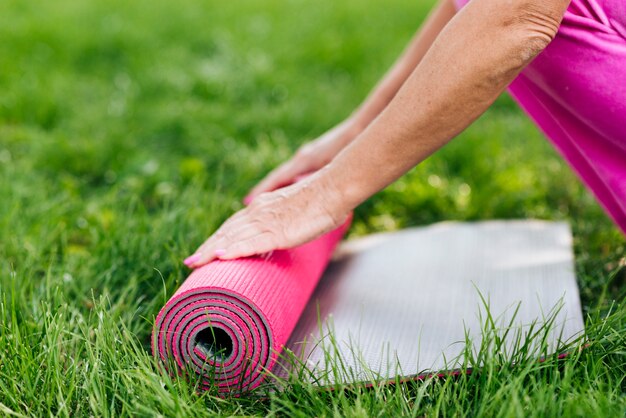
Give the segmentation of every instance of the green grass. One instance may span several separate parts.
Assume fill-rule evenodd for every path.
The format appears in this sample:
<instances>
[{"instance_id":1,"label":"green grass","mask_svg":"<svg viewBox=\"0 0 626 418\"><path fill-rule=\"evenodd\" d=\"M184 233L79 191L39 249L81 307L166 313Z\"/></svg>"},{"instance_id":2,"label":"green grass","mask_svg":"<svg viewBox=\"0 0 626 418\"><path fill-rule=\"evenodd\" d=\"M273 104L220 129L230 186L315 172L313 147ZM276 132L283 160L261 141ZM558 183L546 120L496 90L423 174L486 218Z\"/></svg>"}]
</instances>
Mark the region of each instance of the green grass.
<instances>
[{"instance_id":1,"label":"green grass","mask_svg":"<svg viewBox=\"0 0 626 418\"><path fill-rule=\"evenodd\" d=\"M352 416L442 415L449 416L622 416L626 410L625 240L548 144L507 97L500 98L494 107L453 143L358 209L352 235L452 219L463 220L529 217L570 221L574 232L578 277L591 346L565 360L523 361L516 366L487 352L484 369L472 375L370 388L347 388L321 393L294 380L289 391L266 398L217 399L213 393L196 394L193 380L175 379L161 372L149 352L151 325L158 310L187 276L181 260L235 209L249 187L308 138L313 138L349 114L391 63L426 14L429 4L405 0L389 3L366 0L326 1L280 0L222 2L214 0L109 0L44 2L5 0L0 7L0 318L0 415L31 416L198 416L213 415Z\"/></svg>"}]
</instances>

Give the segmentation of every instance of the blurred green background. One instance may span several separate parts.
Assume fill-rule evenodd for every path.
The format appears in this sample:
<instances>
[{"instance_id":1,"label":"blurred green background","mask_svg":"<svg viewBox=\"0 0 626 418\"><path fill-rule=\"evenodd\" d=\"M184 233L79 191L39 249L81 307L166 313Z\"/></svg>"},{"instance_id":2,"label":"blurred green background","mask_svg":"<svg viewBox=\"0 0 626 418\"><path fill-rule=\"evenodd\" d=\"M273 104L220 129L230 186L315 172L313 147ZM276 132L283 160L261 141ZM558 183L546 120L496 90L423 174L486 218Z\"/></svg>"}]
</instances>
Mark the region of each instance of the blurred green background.
<instances>
[{"instance_id":1,"label":"blurred green background","mask_svg":"<svg viewBox=\"0 0 626 418\"><path fill-rule=\"evenodd\" d=\"M281 0L223 2L212 0L147 1L61 0L50 2L4 0L0 6L0 243L0 328L0 352L8 353L0 362L0 379L8 393L19 384L22 396L4 404L37 406L42 388L34 369L8 359L23 355L45 365L51 354L37 344L46 334L43 318L54 317L58 327L77 335L101 302L106 320L126 326L130 335L146 347L154 314L188 274L180 262L241 204L240 199L268 170L287 158L304 141L312 139L350 114L400 53L433 3L403 0L393 2ZM527 217L570 221L574 232L578 275L585 310L606 308L624 296L624 239L553 149L507 95L502 97L487 113L447 147L358 208L352 235L426 224L437 221ZM67 363L86 356L82 340L61 339ZM86 376L65 362L61 369L78 383ZM25 376L12 383L6 376Z\"/></svg>"}]
</instances>

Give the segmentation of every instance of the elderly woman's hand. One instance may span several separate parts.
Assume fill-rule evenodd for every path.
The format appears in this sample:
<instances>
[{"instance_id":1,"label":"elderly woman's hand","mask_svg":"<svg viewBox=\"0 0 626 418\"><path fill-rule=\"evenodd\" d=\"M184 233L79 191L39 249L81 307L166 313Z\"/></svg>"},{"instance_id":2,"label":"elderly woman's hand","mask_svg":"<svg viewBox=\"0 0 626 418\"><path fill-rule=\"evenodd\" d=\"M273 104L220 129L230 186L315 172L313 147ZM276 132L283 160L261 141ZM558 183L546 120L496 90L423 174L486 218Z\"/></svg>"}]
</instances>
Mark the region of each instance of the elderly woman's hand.
<instances>
[{"instance_id":1,"label":"elderly woman's hand","mask_svg":"<svg viewBox=\"0 0 626 418\"><path fill-rule=\"evenodd\" d=\"M323 167L328 163L351 141L355 138L362 129L355 121L348 119L328 131L316 139L302 145L294 155L288 160L277 167L268 174L254 187L244 199L244 203L248 204L257 196L265 192L269 192L294 182L299 176L317 171Z\"/></svg>"},{"instance_id":2,"label":"elderly woman's hand","mask_svg":"<svg viewBox=\"0 0 626 418\"><path fill-rule=\"evenodd\" d=\"M265 253L277 249L290 248L307 242L341 225L347 218L352 208L346 207L338 191L330 179L320 176L312 175L290 186L257 196L249 206L239 211L230 218L189 257L184 261L188 267L196 268L205 264L216 258L223 259L231 259Z\"/></svg>"},{"instance_id":3,"label":"elderly woman's hand","mask_svg":"<svg viewBox=\"0 0 626 418\"><path fill-rule=\"evenodd\" d=\"M452 19L448 19L454 12L453 0L446 0L441 9L441 21L449 20L445 27L434 39L424 56L403 83L388 83L403 86L397 90L382 82L381 96L393 97L379 114L354 140L345 141L331 137L314 141L315 152L305 149L291 162L271 175L253 190L253 194L263 192L249 206L233 216L184 263L191 267L197 267L215 258L230 259L291 247L304 243L340 225L354 207L391 183L447 143L485 111L488 107L515 78L555 37L570 0L515 0L504 4L496 0L473 0ZM274 192L267 192L307 171L323 167L302 181ZM390 72L393 77L406 73L404 63L399 70ZM413 51L417 56L422 47L417 45Z\"/></svg>"}]
</instances>

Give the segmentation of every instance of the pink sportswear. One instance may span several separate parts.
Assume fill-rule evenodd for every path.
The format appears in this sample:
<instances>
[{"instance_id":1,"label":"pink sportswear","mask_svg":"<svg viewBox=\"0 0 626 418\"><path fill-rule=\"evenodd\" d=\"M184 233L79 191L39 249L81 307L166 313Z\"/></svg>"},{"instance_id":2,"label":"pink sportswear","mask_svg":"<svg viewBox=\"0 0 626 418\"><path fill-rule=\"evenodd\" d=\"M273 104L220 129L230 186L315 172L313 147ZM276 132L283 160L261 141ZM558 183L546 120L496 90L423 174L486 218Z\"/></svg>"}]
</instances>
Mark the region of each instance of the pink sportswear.
<instances>
[{"instance_id":1,"label":"pink sportswear","mask_svg":"<svg viewBox=\"0 0 626 418\"><path fill-rule=\"evenodd\" d=\"M509 86L509 92L521 107L539 127L589 188L612 219L626 234L626 0L573 0L568 8L556 37L543 52L536 57ZM459 9L469 0L456 0Z\"/></svg>"}]
</instances>

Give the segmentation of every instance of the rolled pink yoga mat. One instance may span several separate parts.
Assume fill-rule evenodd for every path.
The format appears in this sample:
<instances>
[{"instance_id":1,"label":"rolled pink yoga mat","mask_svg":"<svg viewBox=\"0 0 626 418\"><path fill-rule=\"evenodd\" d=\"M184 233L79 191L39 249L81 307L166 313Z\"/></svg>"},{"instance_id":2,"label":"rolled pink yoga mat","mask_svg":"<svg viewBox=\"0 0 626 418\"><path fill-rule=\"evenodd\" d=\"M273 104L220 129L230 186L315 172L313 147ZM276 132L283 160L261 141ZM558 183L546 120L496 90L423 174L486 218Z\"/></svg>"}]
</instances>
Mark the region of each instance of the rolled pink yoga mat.
<instances>
[{"instance_id":1,"label":"rolled pink yoga mat","mask_svg":"<svg viewBox=\"0 0 626 418\"><path fill-rule=\"evenodd\" d=\"M220 393L246 391L255 388L263 381L266 370L270 370L288 339L327 265L334 250L348 228L349 220L343 226L307 244L288 250L275 251L267 257L259 256L227 261L215 261L193 271L157 316L153 333L153 352L168 365L171 358L178 370L189 367L203 377L203 390L217 384Z\"/></svg>"}]
</instances>

